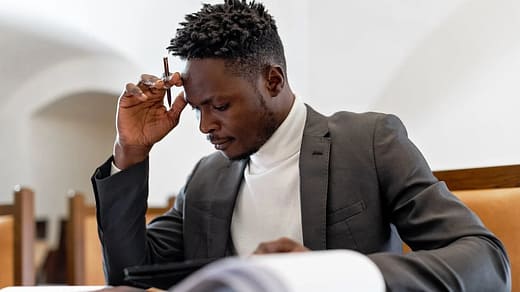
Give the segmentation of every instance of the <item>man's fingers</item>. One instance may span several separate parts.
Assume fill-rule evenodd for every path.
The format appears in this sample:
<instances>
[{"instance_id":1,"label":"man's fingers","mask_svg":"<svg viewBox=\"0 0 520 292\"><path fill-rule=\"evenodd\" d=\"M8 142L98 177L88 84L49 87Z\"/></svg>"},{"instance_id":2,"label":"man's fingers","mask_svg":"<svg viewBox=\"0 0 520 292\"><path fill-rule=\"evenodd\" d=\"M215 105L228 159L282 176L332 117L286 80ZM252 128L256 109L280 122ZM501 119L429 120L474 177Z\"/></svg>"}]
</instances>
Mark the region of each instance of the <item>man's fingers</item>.
<instances>
[{"instance_id":1,"label":"man's fingers","mask_svg":"<svg viewBox=\"0 0 520 292\"><path fill-rule=\"evenodd\" d=\"M142 74L141 77L141 83L146 86L150 88L162 88L160 87L155 87L156 82L161 80L161 79L153 75L147 74Z\"/></svg>"},{"instance_id":2,"label":"man's fingers","mask_svg":"<svg viewBox=\"0 0 520 292\"><path fill-rule=\"evenodd\" d=\"M262 254L279 253L286 252L290 251L290 247L287 243L283 243L278 241L274 241L270 242L264 242L259 244L257 248L254 252L254 254Z\"/></svg>"},{"instance_id":3,"label":"man's fingers","mask_svg":"<svg viewBox=\"0 0 520 292\"><path fill-rule=\"evenodd\" d=\"M142 91L145 94L151 97L157 98L165 96L164 95L164 88L160 86L157 86L157 82L161 80L157 77L153 75L147 74L142 74L141 76L141 80L139 81L138 86Z\"/></svg>"},{"instance_id":4,"label":"man's fingers","mask_svg":"<svg viewBox=\"0 0 520 292\"><path fill-rule=\"evenodd\" d=\"M173 86L182 86L182 81L181 76L179 72L176 72L169 76L163 79L159 78L156 76L148 74L142 74L140 80L137 84L131 83L126 84L125 91L123 94L124 97L134 97L141 101L146 101L153 97L153 101L157 98L163 98L164 94L164 90ZM186 103L182 97L182 101L177 102L177 110L173 107L171 108L174 110L171 115L178 116L184 107Z\"/></svg>"},{"instance_id":5,"label":"man's fingers","mask_svg":"<svg viewBox=\"0 0 520 292\"><path fill-rule=\"evenodd\" d=\"M280 238L280 239L273 241L260 243L256 250L255 249L254 254L262 254L277 253L292 252L296 252L309 251L306 247L295 241L285 237Z\"/></svg>"},{"instance_id":6,"label":"man's fingers","mask_svg":"<svg viewBox=\"0 0 520 292\"><path fill-rule=\"evenodd\" d=\"M169 88L174 86L179 87L183 85L183 83L181 75L179 72L176 72L171 75L164 78L156 83L157 86L161 86L164 88Z\"/></svg>"},{"instance_id":7,"label":"man's fingers","mask_svg":"<svg viewBox=\"0 0 520 292\"><path fill-rule=\"evenodd\" d=\"M148 98L148 96L144 94L140 87L132 83L127 83L125 87L125 92L123 93L123 97L135 97L139 99L141 101L146 101Z\"/></svg>"},{"instance_id":8,"label":"man's fingers","mask_svg":"<svg viewBox=\"0 0 520 292\"><path fill-rule=\"evenodd\" d=\"M161 90L170 88L174 86L180 87L183 84L180 72L176 72L171 75L161 79L156 76L148 74L142 74L141 79L138 84L138 86L145 93L149 91L154 92L157 90Z\"/></svg>"},{"instance_id":9,"label":"man's fingers","mask_svg":"<svg viewBox=\"0 0 520 292\"><path fill-rule=\"evenodd\" d=\"M177 125L179 121L180 115L183 110L186 106L187 102L184 97L184 92L180 92L175 99L170 110L168 112L169 117L173 120L175 125Z\"/></svg>"}]
</instances>

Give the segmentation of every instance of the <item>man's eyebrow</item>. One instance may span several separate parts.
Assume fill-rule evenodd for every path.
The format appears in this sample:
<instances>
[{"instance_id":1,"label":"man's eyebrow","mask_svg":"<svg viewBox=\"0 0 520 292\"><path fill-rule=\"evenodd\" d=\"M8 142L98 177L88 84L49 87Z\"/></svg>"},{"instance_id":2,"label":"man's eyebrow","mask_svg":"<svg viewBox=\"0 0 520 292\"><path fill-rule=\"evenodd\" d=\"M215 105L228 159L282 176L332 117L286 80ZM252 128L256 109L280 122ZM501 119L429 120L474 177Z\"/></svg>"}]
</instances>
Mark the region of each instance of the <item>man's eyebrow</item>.
<instances>
[{"instance_id":1,"label":"man's eyebrow","mask_svg":"<svg viewBox=\"0 0 520 292\"><path fill-rule=\"evenodd\" d=\"M205 105L211 103L212 100L218 96L210 96L205 98L200 102L201 103L197 106L199 106ZM187 99L188 104L193 108L196 108L196 106L191 102Z\"/></svg>"}]
</instances>

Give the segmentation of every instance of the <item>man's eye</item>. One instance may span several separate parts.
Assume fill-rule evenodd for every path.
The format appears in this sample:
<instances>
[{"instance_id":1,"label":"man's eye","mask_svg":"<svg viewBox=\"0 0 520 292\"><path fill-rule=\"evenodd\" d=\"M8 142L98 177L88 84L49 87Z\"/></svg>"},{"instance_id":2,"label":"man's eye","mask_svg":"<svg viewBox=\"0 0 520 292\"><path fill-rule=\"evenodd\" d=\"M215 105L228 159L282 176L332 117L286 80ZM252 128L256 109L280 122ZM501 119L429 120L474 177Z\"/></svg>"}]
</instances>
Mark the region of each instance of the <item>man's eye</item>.
<instances>
[{"instance_id":1,"label":"man's eye","mask_svg":"<svg viewBox=\"0 0 520 292\"><path fill-rule=\"evenodd\" d=\"M219 111L225 111L229 106L229 104L225 104L221 106L214 106L214 110L215 109Z\"/></svg>"}]
</instances>

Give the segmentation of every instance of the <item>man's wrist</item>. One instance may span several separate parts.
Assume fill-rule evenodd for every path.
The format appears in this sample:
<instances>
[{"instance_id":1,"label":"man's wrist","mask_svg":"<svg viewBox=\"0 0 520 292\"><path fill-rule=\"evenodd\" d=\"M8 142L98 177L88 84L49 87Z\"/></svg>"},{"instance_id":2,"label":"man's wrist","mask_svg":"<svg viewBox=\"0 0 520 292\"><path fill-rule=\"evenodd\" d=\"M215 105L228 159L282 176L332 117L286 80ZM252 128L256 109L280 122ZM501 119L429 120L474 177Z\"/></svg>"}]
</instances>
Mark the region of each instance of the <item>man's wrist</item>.
<instances>
[{"instance_id":1,"label":"man's wrist","mask_svg":"<svg viewBox=\"0 0 520 292\"><path fill-rule=\"evenodd\" d=\"M120 170L123 170L131 166L141 162L145 160L148 156L151 149L151 147L145 146L122 146L120 143L116 141L114 147L114 158L113 162L115 167Z\"/></svg>"}]
</instances>

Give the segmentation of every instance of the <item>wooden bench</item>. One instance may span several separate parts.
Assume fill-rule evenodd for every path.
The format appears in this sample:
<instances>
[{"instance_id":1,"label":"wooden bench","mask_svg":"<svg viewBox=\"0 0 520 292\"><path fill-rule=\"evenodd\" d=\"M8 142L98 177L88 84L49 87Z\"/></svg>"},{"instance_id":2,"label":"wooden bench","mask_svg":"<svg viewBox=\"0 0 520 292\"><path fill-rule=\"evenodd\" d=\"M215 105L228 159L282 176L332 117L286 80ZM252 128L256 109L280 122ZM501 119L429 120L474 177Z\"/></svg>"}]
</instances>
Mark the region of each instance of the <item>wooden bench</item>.
<instances>
[{"instance_id":1,"label":"wooden bench","mask_svg":"<svg viewBox=\"0 0 520 292\"><path fill-rule=\"evenodd\" d=\"M10 204L0 205L0 265L1 269L0 276L0 288L13 285L20 286L34 285L35 281L34 260L33 249L34 251L35 233L34 228L35 224L34 217L34 194L30 189L17 186L14 193L14 203Z\"/></svg>"},{"instance_id":2,"label":"wooden bench","mask_svg":"<svg viewBox=\"0 0 520 292\"><path fill-rule=\"evenodd\" d=\"M71 285L104 285L105 281L102 264L102 255L101 246L97 231L97 224L95 206L86 203L84 195L76 192L69 197L69 218L67 226L66 252L67 262L67 282ZM168 205L164 207L149 207L146 214L146 221L147 223L157 216L161 215L168 211L173 205L176 197L171 197L168 201Z\"/></svg>"}]
</instances>

